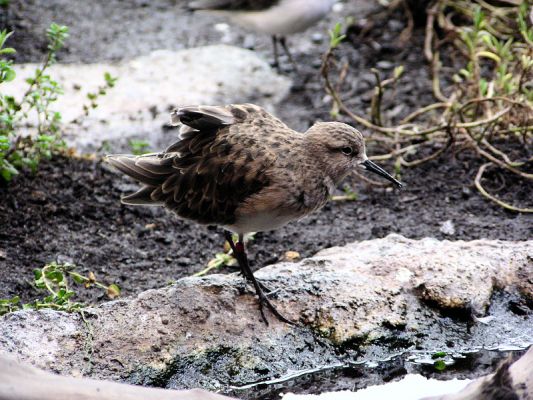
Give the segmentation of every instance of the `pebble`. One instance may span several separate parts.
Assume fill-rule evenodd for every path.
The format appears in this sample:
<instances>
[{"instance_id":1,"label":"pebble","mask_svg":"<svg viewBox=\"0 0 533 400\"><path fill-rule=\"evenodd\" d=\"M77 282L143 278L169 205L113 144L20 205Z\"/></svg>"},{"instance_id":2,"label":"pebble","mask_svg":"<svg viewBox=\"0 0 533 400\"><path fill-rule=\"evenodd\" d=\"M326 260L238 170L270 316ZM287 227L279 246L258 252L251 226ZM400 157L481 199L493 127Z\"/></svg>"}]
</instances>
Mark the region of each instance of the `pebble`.
<instances>
[{"instance_id":1,"label":"pebble","mask_svg":"<svg viewBox=\"0 0 533 400\"><path fill-rule=\"evenodd\" d=\"M42 203L46 202L47 197L45 193L41 191L32 191L30 195L30 198L34 201L38 203Z\"/></svg>"},{"instance_id":2,"label":"pebble","mask_svg":"<svg viewBox=\"0 0 533 400\"><path fill-rule=\"evenodd\" d=\"M455 235L455 227L452 220L447 220L443 222L442 223L439 229L440 232L446 235L451 236Z\"/></svg>"},{"instance_id":3,"label":"pebble","mask_svg":"<svg viewBox=\"0 0 533 400\"><path fill-rule=\"evenodd\" d=\"M394 63L390 61L383 60L377 62L376 65L377 68L387 70L391 69L394 67Z\"/></svg>"},{"instance_id":4,"label":"pebble","mask_svg":"<svg viewBox=\"0 0 533 400\"><path fill-rule=\"evenodd\" d=\"M315 44L319 44L323 41L324 37L324 36L322 33L316 32L311 35L311 39Z\"/></svg>"}]
</instances>

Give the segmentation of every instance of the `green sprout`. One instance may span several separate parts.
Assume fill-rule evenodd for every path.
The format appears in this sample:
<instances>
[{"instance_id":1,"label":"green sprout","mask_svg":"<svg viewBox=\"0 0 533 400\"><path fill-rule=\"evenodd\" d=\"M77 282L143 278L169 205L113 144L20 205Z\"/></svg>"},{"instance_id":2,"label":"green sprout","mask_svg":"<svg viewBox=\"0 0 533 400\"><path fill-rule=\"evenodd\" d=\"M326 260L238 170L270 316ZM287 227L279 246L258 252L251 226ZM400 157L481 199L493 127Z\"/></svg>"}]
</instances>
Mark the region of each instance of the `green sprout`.
<instances>
[{"instance_id":1,"label":"green sprout","mask_svg":"<svg viewBox=\"0 0 533 400\"><path fill-rule=\"evenodd\" d=\"M118 297L121 292L119 286L115 284L105 285L96 280L94 273L90 272L87 277L75 271L75 266L68 263L59 264L61 263L52 262L39 269L34 269L34 286L38 289L46 291L46 296L29 303L21 303L19 295L6 299L0 299L0 315L16 311L22 309L51 309L69 312L79 311L86 306L82 303L70 300L77 293L71 289L70 281L78 285L82 285L86 288L97 287L104 290L107 296L111 299Z\"/></svg>"},{"instance_id":2,"label":"green sprout","mask_svg":"<svg viewBox=\"0 0 533 400\"><path fill-rule=\"evenodd\" d=\"M344 194L342 195L337 195L331 196L331 201L335 201L339 202L346 201L356 201L357 199L357 194L349 185L345 184L342 189Z\"/></svg>"},{"instance_id":3,"label":"green sprout","mask_svg":"<svg viewBox=\"0 0 533 400\"><path fill-rule=\"evenodd\" d=\"M105 81L104 85L99 86L95 92L91 92L86 95L90 103L83 105L83 109L85 116L88 116L91 109L94 109L98 107L97 99L101 97L107 95L107 90L114 87L118 79L117 77L113 77L110 73L106 72L105 71L104 76Z\"/></svg>"},{"instance_id":4,"label":"green sprout","mask_svg":"<svg viewBox=\"0 0 533 400\"><path fill-rule=\"evenodd\" d=\"M335 24L335 26L327 33L329 33L330 41L330 49L334 49L346 38L346 34L342 34L342 24L339 22Z\"/></svg>"}]
</instances>

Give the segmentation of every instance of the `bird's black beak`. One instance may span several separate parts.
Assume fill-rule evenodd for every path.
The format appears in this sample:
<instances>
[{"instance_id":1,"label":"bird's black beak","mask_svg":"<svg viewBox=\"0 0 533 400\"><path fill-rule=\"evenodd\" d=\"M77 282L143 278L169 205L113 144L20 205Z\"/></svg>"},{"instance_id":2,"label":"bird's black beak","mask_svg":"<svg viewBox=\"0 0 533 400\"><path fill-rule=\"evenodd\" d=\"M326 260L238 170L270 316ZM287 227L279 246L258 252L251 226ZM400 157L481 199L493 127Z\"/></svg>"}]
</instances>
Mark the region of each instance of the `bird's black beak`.
<instances>
[{"instance_id":1,"label":"bird's black beak","mask_svg":"<svg viewBox=\"0 0 533 400\"><path fill-rule=\"evenodd\" d=\"M399 188L402 188L403 184L397 180L388 173L383 169L371 161L370 160L366 160L361 164L365 169L375 173L383 177L393 183Z\"/></svg>"}]
</instances>

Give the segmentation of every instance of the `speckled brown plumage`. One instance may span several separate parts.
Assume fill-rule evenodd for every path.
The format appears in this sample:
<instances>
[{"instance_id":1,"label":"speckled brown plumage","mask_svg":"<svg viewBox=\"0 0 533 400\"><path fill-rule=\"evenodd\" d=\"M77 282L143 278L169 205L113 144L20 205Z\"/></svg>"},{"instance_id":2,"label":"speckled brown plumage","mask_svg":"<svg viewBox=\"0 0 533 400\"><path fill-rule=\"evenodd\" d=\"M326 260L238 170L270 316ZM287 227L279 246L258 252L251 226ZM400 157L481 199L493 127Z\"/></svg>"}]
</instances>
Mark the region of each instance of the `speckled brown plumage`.
<instances>
[{"instance_id":1,"label":"speckled brown plumage","mask_svg":"<svg viewBox=\"0 0 533 400\"><path fill-rule=\"evenodd\" d=\"M366 158L362 136L358 131L347 125L333 122L316 124L305 134L294 131L263 109L251 104L221 107L199 106L181 108L172 113L173 122L183 124L180 134L180 139L164 152L140 156L118 155L108 157L109 162L123 172L144 184L139 191L122 199L124 203L138 205L163 205L181 217L205 224L221 225L238 233L273 229L316 210L325 204L334 185ZM354 154L346 155L341 152L344 147L351 147Z\"/></svg>"},{"instance_id":2,"label":"speckled brown plumage","mask_svg":"<svg viewBox=\"0 0 533 400\"><path fill-rule=\"evenodd\" d=\"M262 317L267 322L262 306L266 304L281 321L290 322L277 311L250 270L244 248L243 237L245 233L274 229L317 210L326 203L335 185L356 167L363 167L379 174L401 187L401 184L367 158L363 138L360 132L348 125L336 122L316 123L305 133L296 132L260 107L250 104L222 106L196 106L179 108L171 114L173 124L181 124L180 139L163 152L139 156L125 155L108 155L107 160L118 169L143 184L140 190L122 199L123 203L135 205L162 205L181 217L201 223L224 226L229 243L245 277L253 283L260 300ZM234 244L228 230L238 234L240 240Z\"/></svg>"}]
</instances>

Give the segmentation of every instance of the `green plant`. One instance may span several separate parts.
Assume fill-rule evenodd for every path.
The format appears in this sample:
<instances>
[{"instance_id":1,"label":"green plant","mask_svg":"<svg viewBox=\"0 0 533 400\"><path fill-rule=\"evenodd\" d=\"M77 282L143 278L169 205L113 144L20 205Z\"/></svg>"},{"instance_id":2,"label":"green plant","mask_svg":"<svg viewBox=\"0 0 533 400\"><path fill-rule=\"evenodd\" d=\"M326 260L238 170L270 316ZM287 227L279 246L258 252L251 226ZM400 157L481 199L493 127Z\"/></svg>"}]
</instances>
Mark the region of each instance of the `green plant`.
<instances>
[{"instance_id":1,"label":"green plant","mask_svg":"<svg viewBox=\"0 0 533 400\"><path fill-rule=\"evenodd\" d=\"M225 266L233 266L237 264L237 260L233 256L231 251L227 253L225 252L217 253L214 258L209 261L206 267L202 270L192 275L198 277L203 276L216 269L219 269Z\"/></svg>"},{"instance_id":2,"label":"green plant","mask_svg":"<svg viewBox=\"0 0 533 400\"><path fill-rule=\"evenodd\" d=\"M0 315L4 315L4 314L16 311L20 309L20 297L18 296L14 296L14 297L6 299L0 299Z\"/></svg>"},{"instance_id":3,"label":"green plant","mask_svg":"<svg viewBox=\"0 0 533 400\"><path fill-rule=\"evenodd\" d=\"M383 80L375 70L376 84L369 118L356 114L347 107L341 96L342 86L349 69L348 65L337 66L333 50L340 44L332 40L324 58L321 71L327 93L333 98L332 115L341 112L373 133L367 140L386 150L383 154L371 158L375 160L393 159L397 174L405 167L414 167L438 157L454 144L456 149L473 149L482 162L473 182L482 195L506 209L518 212L533 212L533 208L510 205L491 194L482 186L483 173L489 168L503 169L529 182L533 177L527 166L532 162L533 120L533 29L528 22L528 1L513 1L503 5L494 5L482 0L435 0L427 11L427 20L424 53L431 65L433 94L437 101L414 111L396 124L382 120L380 112L382 95L389 88L384 83L396 83L403 73L403 68L398 66L390 78ZM506 142L506 148L522 149L510 155L497 146ZM448 56L447 61L450 65L445 69L439 53L444 49ZM447 96L441 88L444 82L453 82L446 87ZM391 7L397 7L404 2L391 2ZM339 71L336 80L332 75L333 70ZM458 69L454 60L459 60L462 64ZM441 33L448 39L437 39ZM373 184L379 183L364 179ZM443 74L455 69L453 73Z\"/></svg>"},{"instance_id":4,"label":"green plant","mask_svg":"<svg viewBox=\"0 0 533 400\"><path fill-rule=\"evenodd\" d=\"M51 110L51 106L62 92L60 85L47 74L47 70L56 60L56 54L62 47L68 35L68 28L52 23L46 33L48 40L48 51L42 65L36 69L33 76L27 79L28 87L20 99L0 94L0 174L4 180L9 181L21 169L27 167L34 171L42 158L50 158L53 151L64 148L64 143L59 133L60 114ZM11 81L16 77L12 67L11 61L0 58L0 84ZM36 116L37 124L37 131L35 135L29 135L16 125L30 117L30 113ZM14 52L13 48L3 48L4 44L11 34L3 30L0 34L0 57Z\"/></svg>"},{"instance_id":5,"label":"green plant","mask_svg":"<svg viewBox=\"0 0 533 400\"><path fill-rule=\"evenodd\" d=\"M336 23L332 30L328 32L330 40L330 49L335 49L346 37L346 35L342 34L342 24L340 23Z\"/></svg>"},{"instance_id":6,"label":"green plant","mask_svg":"<svg viewBox=\"0 0 533 400\"><path fill-rule=\"evenodd\" d=\"M95 92L91 92L87 94L87 98L88 98L90 102L88 105L84 105L83 108L85 116L89 116L88 115L91 109L97 108L98 104L97 102L98 98L107 94L107 90L114 87L118 78L116 77L112 77L110 73L106 72L105 71L104 76L105 81L104 85L99 86Z\"/></svg>"},{"instance_id":7,"label":"green plant","mask_svg":"<svg viewBox=\"0 0 533 400\"><path fill-rule=\"evenodd\" d=\"M41 66L36 68L32 76L26 80L28 87L20 99L0 93L0 176L6 181L10 181L21 169L28 168L35 172L41 160L51 158L53 153L65 150L65 145L60 130L61 114L52 110L53 105L63 93L61 85L49 75L48 70L56 61L57 52L64 46L65 41L68 37L68 27L52 23L46 32L48 41L47 52ZM4 30L0 34L0 84L14 80L16 75L11 62L3 57L16 51L12 48L5 48L4 46L11 33ZM89 111L97 107L97 100L116 84L117 79L106 72L104 76L105 82L93 93L88 93L89 104L82 107L84 112L87 116ZM30 119L37 121L37 128L35 133L24 130Z\"/></svg>"},{"instance_id":8,"label":"green plant","mask_svg":"<svg viewBox=\"0 0 533 400\"><path fill-rule=\"evenodd\" d=\"M131 152L135 155L140 155L145 154L149 152L149 143L145 140L134 139L130 139L129 141L130 149L131 147Z\"/></svg>"},{"instance_id":9,"label":"green plant","mask_svg":"<svg viewBox=\"0 0 533 400\"><path fill-rule=\"evenodd\" d=\"M445 370L447 366L444 360L440 359L441 360L436 360L433 365L436 370L440 372Z\"/></svg>"},{"instance_id":10,"label":"green plant","mask_svg":"<svg viewBox=\"0 0 533 400\"><path fill-rule=\"evenodd\" d=\"M113 299L120 295L120 289L117 284L105 285L97 281L93 273L89 273L87 277L75 271L75 266L67 263L61 264L52 262L39 269L34 269L34 284L37 289L45 290L47 294L44 298L35 300L29 303L21 303L19 295L8 299L0 299L0 315L15 311L22 309L51 309L69 312L79 311L86 305L71 300L77 293L71 289L71 283L82 285L86 288L97 287L104 290L109 298Z\"/></svg>"},{"instance_id":11,"label":"green plant","mask_svg":"<svg viewBox=\"0 0 533 400\"><path fill-rule=\"evenodd\" d=\"M334 201L356 201L357 199L357 193L348 185L344 185L342 189L343 189L344 194L343 195L339 195L331 196L331 200Z\"/></svg>"},{"instance_id":12,"label":"green plant","mask_svg":"<svg viewBox=\"0 0 533 400\"><path fill-rule=\"evenodd\" d=\"M16 76L16 74L12 67L12 60L0 59L0 83L12 81ZM6 41L12 34L12 32L8 32L4 30L0 32L0 56L2 56L15 53L16 52L14 48L4 47Z\"/></svg>"},{"instance_id":13,"label":"green plant","mask_svg":"<svg viewBox=\"0 0 533 400\"><path fill-rule=\"evenodd\" d=\"M217 253L214 258L209 261L206 267L202 270L192 275L197 277L206 275L213 270L221 268L225 266L233 266L237 265L237 261L233 255L233 253L228 242L225 242L223 252ZM246 242L253 241L255 234L248 234L245 239ZM238 235L234 234L232 236L234 242L238 242Z\"/></svg>"},{"instance_id":14,"label":"green plant","mask_svg":"<svg viewBox=\"0 0 533 400\"><path fill-rule=\"evenodd\" d=\"M436 370L440 372L444 371L447 367L446 359L447 355L447 353L443 351L437 351L430 356L434 360L433 365L435 369Z\"/></svg>"}]
</instances>

